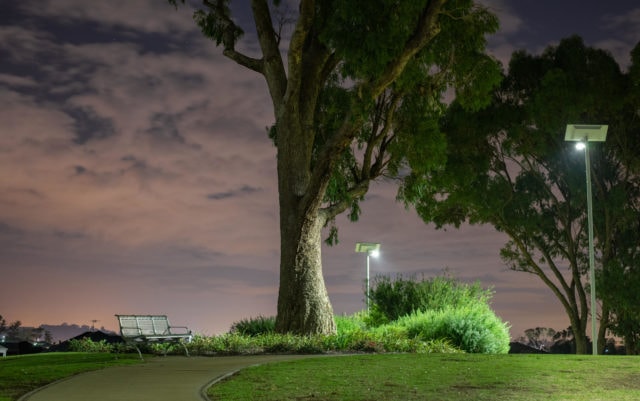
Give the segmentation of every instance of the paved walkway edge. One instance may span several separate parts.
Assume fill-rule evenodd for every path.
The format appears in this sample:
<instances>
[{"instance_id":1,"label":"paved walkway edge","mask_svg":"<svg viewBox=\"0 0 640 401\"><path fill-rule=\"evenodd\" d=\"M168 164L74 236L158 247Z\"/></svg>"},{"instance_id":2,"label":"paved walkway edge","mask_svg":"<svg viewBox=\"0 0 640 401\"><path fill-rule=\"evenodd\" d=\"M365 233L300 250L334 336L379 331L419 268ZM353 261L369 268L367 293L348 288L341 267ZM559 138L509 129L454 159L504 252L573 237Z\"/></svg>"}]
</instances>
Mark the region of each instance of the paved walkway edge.
<instances>
[{"instance_id":1,"label":"paved walkway edge","mask_svg":"<svg viewBox=\"0 0 640 401\"><path fill-rule=\"evenodd\" d=\"M43 386L30 391L27 393L18 398L17 401L28 401L30 397L31 397L37 393L38 393L49 388L50 387L66 381L70 380L75 377L75 376L80 375L87 373L88 372L81 372L76 374L54 381ZM105 369L107 368L102 368Z\"/></svg>"},{"instance_id":2,"label":"paved walkway edge","mask_svg":"<svg viewBox=\"0 0 640 401\"><path fill-rule=\"evenodd\" d=\"M200 388L200 395L203 401L210 401L210 400L207 394L209 388L221 381L225 379L234 375L244 369L245 369L249 366L243 368L237 369L231 372L229 372L211 380L205 384ZM258 366L259 364L255 365L250 365L253 366Z\"/></svg>"}]
</instances>

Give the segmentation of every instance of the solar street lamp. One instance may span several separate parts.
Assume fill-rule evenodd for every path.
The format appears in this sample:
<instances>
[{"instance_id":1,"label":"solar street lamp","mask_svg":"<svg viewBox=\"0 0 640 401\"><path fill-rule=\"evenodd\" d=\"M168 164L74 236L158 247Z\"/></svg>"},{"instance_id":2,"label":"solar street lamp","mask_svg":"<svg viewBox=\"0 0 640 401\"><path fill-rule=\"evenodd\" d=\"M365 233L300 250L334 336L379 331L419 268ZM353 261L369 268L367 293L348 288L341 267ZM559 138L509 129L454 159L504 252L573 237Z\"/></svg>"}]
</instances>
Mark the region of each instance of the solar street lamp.
<instances>
[{"instance_id":1,"label":"solar street lamp","mask_svg":"<svg viewBox=\"0 0 640 401\"><path fill-rule=\"evenodd\" d=\"M577 142L576 149L583 149L585 154L586 183L587 191L588 236L589 258L589 279L591 284L590 289L591 304L592 350L593 355L597 355L597 351L598 335L596 325L597 318L596 313L596 289L594 260L595 256L594 248L592 190L590 166L589 142L604 142L606 139L608 125L596 125L570 124L566 126L565 141L572 141Z\"/></svg>"},{"instance_id":2,"label":"solar street lamp","mask_svg":"<svg viewBox=\"0 0 640 401\"><path fill-rule=\"evenodd\" d=\"M367 311L369 311L369 307L370 301L369 297L370 295L370 269L369 260L370 256L378 257L379 253L380 245L379 243L359 242L356 245L355 251L361 253L367 253L366 266L366 301Z\"/></svg>"}]
</instances>

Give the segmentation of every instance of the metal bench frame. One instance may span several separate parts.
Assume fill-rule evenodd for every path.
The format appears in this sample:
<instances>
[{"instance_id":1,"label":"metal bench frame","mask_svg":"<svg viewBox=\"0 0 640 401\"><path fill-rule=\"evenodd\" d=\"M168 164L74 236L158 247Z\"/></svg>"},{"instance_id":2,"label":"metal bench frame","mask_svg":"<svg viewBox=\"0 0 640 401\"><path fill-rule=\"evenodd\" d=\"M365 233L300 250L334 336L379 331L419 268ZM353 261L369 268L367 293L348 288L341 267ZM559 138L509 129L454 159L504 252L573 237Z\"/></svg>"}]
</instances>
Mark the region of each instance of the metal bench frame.
<instances>
[{"instance_id":1,"label":"metal bench frame","mask_svg":"<svg viewBox=\"0 0 640 401\"><path fill-rule=\"evenodd\" d=\"M120 333L125 343L133 345L138 352L141 359L143 359L139 344L155 342L161 343L166 342L179 343L183 346L186 356L190 356L185 343L191 342L192 337L192 333L187 327L181 326L171 326L166 315L114 315L118 318L120 329Z\"/></svg>"}]
</instances>

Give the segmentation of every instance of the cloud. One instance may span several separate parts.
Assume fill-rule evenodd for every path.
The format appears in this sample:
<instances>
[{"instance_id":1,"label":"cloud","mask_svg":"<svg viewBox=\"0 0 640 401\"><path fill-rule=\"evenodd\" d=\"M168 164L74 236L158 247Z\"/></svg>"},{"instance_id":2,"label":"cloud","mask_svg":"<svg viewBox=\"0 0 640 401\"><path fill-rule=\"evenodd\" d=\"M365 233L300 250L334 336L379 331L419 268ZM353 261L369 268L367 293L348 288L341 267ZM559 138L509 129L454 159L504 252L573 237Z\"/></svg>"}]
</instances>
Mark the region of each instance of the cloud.
<instances>
[{"instance_id":1,"label":"cloud","mask_svg":"<svg viewBox=\"0 0 640 401\"><path fill-rule=\"evenodd\" d=\"M620 65L624 68L628 67L631 62L630 52L640 41L640 7L634 9L627 13L615 15L606 15L602 17L604 24L604 30L609 32L616 37L597 41L594 45L610 51Z\"/></svg>"},{"instance_id":2,"label":"cloud","mask_svg":"<svg viewBox=\"0 0 640 401\"><path fill-rule=\"evenodd\" d=\"M500 24L500 29L498 33L500 35L510 35L518 32L523 28L524 24L523 20L514 12L506 0L483 0L479 2L484 5L499 18Z\"/></svg>"},{"instance_id":3,"label":"cloud","mask_svg":"<svg viewBox=\"0 0 640 401\"><path fill-rule=\"evenodd\" d=\"M506 67L509 63L512 53L519 48L519 44L513 42L512 38L522 31L525 25L522 19L516 14L506 0L484 0L480 2L499 18L500 28L498 32L488 37L488 51Z\"/></svg>"},{"instance_id":4,"label":"cloud","mask_svg":"<svg viewBox=\"0 0 640 401\"><path fill-rule=\"evenodd\" d=\"M140 37L113 42L87 35L87 40L66 41L50 33L10 26L0 29L0 35L19 43L19 49L9 52L14 65L33 61L33 67L22 76L3 74L0 82L11 82L14 89L2 92L0 116L6 129L14 134L1 137L0 169L13 172L0 177L0 203L11 206L0 211L0 221L34 232L73 233L127 247L170 243L224 250L229 253L243 252L240 238L250 238L261 249L276 249L271 231L277 231L277 197L275 177L275 150L264 131L273 119L266 86L256 74L245 71L213 51L211 43L202 39L189 14L177 14L169 6L165 17L156 2L85 3L69 1L23 2L21 9L39 17L62 17L62 23L98 21L103 25L123 26L162 35L181 27L194 38L189 47L150 52L141 50ZM252 227L237 224L246 214L246 210L257 210ZM56 54L46 63L40 62L44 55ZM240 194L256 194L261 196L235 197ZM36 83L39 91L26 91ZM218 193L216 188L230 188Z\"/></svg>"},{"instance_id":5,"label":"cloud","mask_svg":"<svg viewBox=\"0 0 640 401\"><path fill-rule=\"evenodd\" d=\"M6 56L4 62L12 61L25 64L39 62L41 56L46 54L45 49L49 49L52 44L50 34L36 29L29 29L25 27L13 25L7 26L0 26L0 49Z\"/></svg>"},{"instance_id":6,"label":"cloud","mask_svg":"<svg viewBox=\"0 0 640 401\"><path fill-rule=\"evenodd\" d=\"M73 24L79 22L97 24L110 29L128 29L132 31L141 31L149 33L173 33L191 29L193 24L190 18L184 18L191 15L191 11L186 7L179 7L177 11L168 1L144 0L129 1L125 0L114 0L106 2L85 2L74 0L24 0L19 3L19 8L30 15L52 19L67 24Z\"/></svg>"},{"instance_id":7,"label":"cloud","mask_svg":"<svg viewBox=\"0 0 640 401\"><path fill-rule=\"evenodd\" d=\"M207 199L216 200L226 199L255 193L262 191L258 188L256 188L246 185L244 185L238 189L222 192L213 193L206 195Z\"/></svg>"},{"instance_id":8,"label":"cloud","mask_svg":"<svg viewBox=\"0 0 640 401\"><path fill-rule=\"evenodd\" d=\"M613 15L606 15L602 17L603 21L605 22L604 29L617 32L622 32L624 37L634 44L640 40L640 6L623 14Z\"/></svg>"},{"instance_id":9,"label":"cloud","mask_svg":"<svg viewBox=\"0 0 640 401\"><path fill-rule=\"evenodd\" d=\"M11 87L35 87L37 84L35 80L29 77L24 77L10 74L6 74L0 73L0 85L5 85Z\"/></svg>"}]
</instances>

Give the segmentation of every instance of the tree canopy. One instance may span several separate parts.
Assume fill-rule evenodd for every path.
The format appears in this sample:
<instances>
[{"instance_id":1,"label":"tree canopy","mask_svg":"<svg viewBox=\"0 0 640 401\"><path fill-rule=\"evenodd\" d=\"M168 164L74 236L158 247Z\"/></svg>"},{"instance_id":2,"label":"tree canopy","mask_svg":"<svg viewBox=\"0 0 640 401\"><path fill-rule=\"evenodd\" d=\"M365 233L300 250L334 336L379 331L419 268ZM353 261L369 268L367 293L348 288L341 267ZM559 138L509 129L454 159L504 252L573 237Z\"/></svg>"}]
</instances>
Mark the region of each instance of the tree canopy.
<instances>
[{"instance_id":1,"label":"tree canopy","mask_svg":"<svg viewBox=\"0 0 640 401\"><path fill-rule=\"evenodd\" d=\"M627 270L638 271L640 179L637 155L640 148L637 93L630 92L630 82L637 73L637 54L629 74L624 74L610 54L598 49L587 47L579 37L570 37L536 56L520 51L513 54L507 75L489 107L479 111L468 111L454 104L442 121L443 131L451 141L447 153L446 168L426 176L413 176L402 189L402 197L409 203L414 203L422 218L441 226L465 222L490 224L511 238L500 251L502 258L512 270L533 274L545 283L561 303L571 322L579 354L587 351L586 327L589 308L586 275L588 269L586 195L584 156L563 140L566 124L609 124L607 142L590 144L594 205L594 223L599 277L607 277L611 285L618 285ZM613 301L602 295L602 287L599 292L602 303L599 349L603 349L605 329L610 329ZM613 270L618 272L614 283Z\"/></svg>"}]
</instances>

